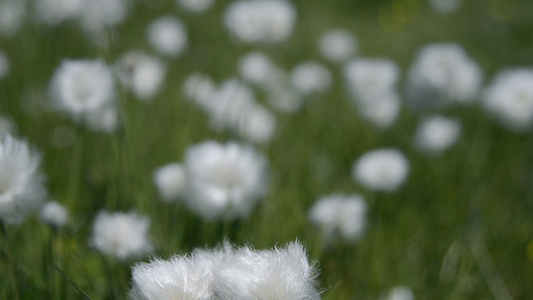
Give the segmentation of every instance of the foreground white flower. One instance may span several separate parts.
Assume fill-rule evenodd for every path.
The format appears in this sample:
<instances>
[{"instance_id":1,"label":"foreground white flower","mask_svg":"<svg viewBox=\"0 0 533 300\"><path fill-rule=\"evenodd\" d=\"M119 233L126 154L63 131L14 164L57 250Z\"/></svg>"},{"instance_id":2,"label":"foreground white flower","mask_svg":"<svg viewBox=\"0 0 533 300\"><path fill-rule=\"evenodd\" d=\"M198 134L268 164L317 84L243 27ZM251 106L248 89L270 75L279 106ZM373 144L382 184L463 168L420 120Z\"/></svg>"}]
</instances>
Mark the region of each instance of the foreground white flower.
<instances>
[{"instance_id":1,"label":"foreground white flower","mask_svg":"<svg viewBox=\"0 0 533 300\"><path fill-rule=\"evenodd\" d=\"M18 140L9 135L0 137L0 222L12 224L21 224L30 214L38 212L42 206L47 195L47 192L44 186L44 177L39 171L40 155L31 149L26 141Z\"/></svg>"},{"instance_id":2,"label":"foreground white flower","mask_svg":"<svg viewBox=\"0 0 533 300\"><path fill-rule=\"evenodd\" d=\"M530 130L533 124L533 71L530 69L518 69L510 69L500 72L495 78L489 87L487 87L483 94L483 105L487 112L511 130L520 131L525 131Z\"/></svg>"},{"instance_id":3,"label":"foreground white flower","mask_svg":"<svg viewBox=\"0 0 533 300\"><path fill-rule=\"evenodd\" d=\"M240 1L232 2L226 10L224 17L224 21L227 28L233 35L243 42L248 43L256 43L260 42L267 43L279 42L287 38L292 32L293 26L296 20L296 10L291 2L284 0L253 0L251 1Z\"/></svg>"},{"instance_id":4,"label":"foreground white flower","mask_svg":"<svg viewBox=\"0 0 533 300\"><path fill-rule=\"evenodd\" d=\"M127 88L131 89L137 98L144 101L151 100L159 91L165 79L166 71L165 65L162 61L155 57L150 56L141 52L136 52L132 51L125 54L120 58L116 65L119 77L121 81Z\"/></svg>"},{"instance_id":5,"label":"foreground white flower","mask_svg":"<svg viewBox=\"0 0 533 300\"><path fill-rule=\"evenodd\" d=\"M57 202L53 201L48 201L42 208L40 214L40 218L42 222L56 228L62 227L68 222L69 218L68 212L64 206Z\"/></svg>"},{"instance_id":6,"label":"foreground white flower","mask_svg":"<svg viewBox=\"0 0 533 300\"><path fill-rule=\"evenodd\" d=\"M104 211L99 212L94 221L92 237L90 242L93 247L100 252L105 255L116 257L120 260L125 260L151 253L153 251L153 247L148 236L150 221L147 217L140 217L136 212L122 213L111 213Z\"/></svg>"},{"instance_id":7,"label":"foreground white flower","mask_svg":"<svg viewBox=\"0 0 533 300\"><path fill-rule=\"evenodd\" d=\"M153 179L158 191L161 198L167 202L171 202L176 200L183 195L186 185L186 174L185 169L183 165L179 163L171 163L166 165L159 168L154 172Z\"/></svg>"},{"instance_id":8,"label":"foreground white flower","mask_svg":"<svg viewBox=\"0 0 533 300\"><path fill-rule=\"evenodd\" d=\"M336 62L344 62L346 61L355 55L357 48L357 41L353 35L346 30L342 29L333 29L324 33L320 38L319 42L318 47L322 55L327 59Z\"/></svg>"},{"instance_id":9,"label":"foreground white flower","mask_svg":"<svg viewBox=\"0 0 533 300\"><path fill-rule=\"evenodd\" d=\"M355 181L372 190L390 192L396 190L404 183L408 176L410 167L409 162L402 152L396 149L380 149L376 150L370 151L360 157L354 164L352 170L352 176Z\"/></svg>"},{"instance_id":10,"label":"foreground white flower","mask_svg":"<svg viewBox=\"0 0 533 300\"><path fill-rule=\"evenodd\" d=\"M366 215L367 207L363 198L359 194L345 195L336 194L320 198L309 210L309 218L311 222L320 228L326 239L327 243L333 242L339 237L348 241L355 241L361 238L364 233L366 226Z\"/></svg>"},{"instance_id":11,"label":"foreground white flower","mask_svg":"<svg viewBox=\"0 0 533 300\"><path fill-rule=\"evenodd\" d=\"M185 49L187 45L187 34L184 25L178 18L171 16L165 16L157 19L150 24L147 29L147 37L148 41L153 48L161 54L173 57L179 56Z\"/></svg>"},{"instance_id":12,"label":"foreground white flower","mask_svg":"<svg viewBox=\"0 0 533 300\"><path fill-rule=\"evenodd\" d=\"M257 203L266 192L266 182L267 162L265 158L250 147L231 142L224 144L209 141L190 147L187 151L184 162L187 176L185 203L191 210L206 219L226 219L230 220L249 216Z\"/></svg>"},{"instance_id":13,"label":"foreground white flower","mask_svg":"<svg viewBox=\"0 0 533 300\"><path fill-rule=\"evenodd\" d=\"M417 58L409 70L407 81L407 99L415 109L435 108L447 106L456 103L468 104L474 101L482 82L483 75L481 70L477 63L471 59L460 45L452 43L427 45L419 51Z\"/></svg>"},{"instance_id":14,"label":"foreground white flower","mask_svg":"<svg viewBox=\"0 0 533 300\"><path fill-rule=\"evenodd\" d=\"M425 119L420 125L415 135L414 142L415 146L421 151L430 154L437 154L447 149L455 144L459 138L461 131L461 127L459 121L439 116L433 116L433 117Z\"/></svg>"},{"instance_id":15,"label":"foreground white flower","mask_svg":"<svg viewBox=\"0 0 533 300\"><path fill-rule=\"evenodd\" d=\"M246 300L250 299L263 300L275 299L282 300L318 300L320 297L315 280L316 272L313 266L309 262L303 246L297 242L293 242L282 248L276 248L272 250L255 250L249 247L236 248L226 243L222 247L211 250L196 250L188 256L175 256L168 260L154 259L149 263L140 263L134 266L132 273L132 288L129 299L136 300L161 299L178 299L201 300L221 299L228 300Z\"/></svg>"}]
</instances>

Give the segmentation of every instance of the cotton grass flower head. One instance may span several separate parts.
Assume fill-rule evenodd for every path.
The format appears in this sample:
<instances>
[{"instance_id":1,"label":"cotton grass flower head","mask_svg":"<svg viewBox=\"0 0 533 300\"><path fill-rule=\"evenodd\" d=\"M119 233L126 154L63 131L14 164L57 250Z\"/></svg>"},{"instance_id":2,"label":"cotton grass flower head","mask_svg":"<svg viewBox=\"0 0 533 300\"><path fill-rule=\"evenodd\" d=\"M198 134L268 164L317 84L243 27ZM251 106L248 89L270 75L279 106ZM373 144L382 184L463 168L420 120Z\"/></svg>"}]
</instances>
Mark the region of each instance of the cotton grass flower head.
<instances>
[{"instance_id":1,"label":"cotton grass flower head","mask_svg":"<svg viewBox=\"0 0 533 300\"><path fill-rule=\"evenodd\" d=\"M123 22L128 16L128 0L92 0L90 1L83 1L84 6L81 12L81 23L84 30L90 33L100 33L105 32L106 28L113 27Z\"/></svg>"},{"instance_id":2,"label":"cotton grass flower head","mask_svg":"<svg viewBox=\"0 0 533 300\"><path fill-rule=\"evenodd\" d=\"M179 163L171 163L158 168L154 173L153 178L154 182L161 198L167 202L171 202L176 200L182 196L185 190L186 184L186 174L185 169L183 165Z\"/></svg>"},{"instance_id":3,"label":"cotton grass flower head","mask_svg":"<svg viewBox=\"0 0 533 300\"><path fill-rule=\"evenodd\" d=\"M240 124L239 132L243 137L252 142L261 144L269 142L273 137L275 133L276 129L276 118L274 114L261 105L257 104L252 106L246 115L241 125Z\"/></svg>"},{"instance_id":4,"label":"cotton grass flower head","mask_svg":"<svg viewBox=\"0 0 533 300\"><path fill-rule=\"evenodd\" d=\"M172 16L163 16L150 23L147 29L147 38L149 43L155 50L161 54L172 57L177 57L184 51L187 45L187 35L184 24L177 18Z\"/></svg>"},{"instance_id":5,"label":"cotton grass flower head","mask_svg":"<svg viewBox=\"0 0 533 300\"><path fill-rule=\"evenodd\" d=\"M429 154L438 154L453 146L459 139L461 132L461 126L458 120L448 118L436 115L426 119L420 124L415 135L414 142L415 146L422 152Z\"/></svg>"},{"instance_id":6,"label":"cotton grass flower head","mask_svg":"<svg viewBox=\"0 0 533 300\"><path fill-rule=\"evenodd\" d=\"M186 97L192 100L201 107L205 110L209 110L211 105L210 103L213 96L217 89L216 85L212 79L208 76L204 74L198 73L193 73L186 78L183 84L182 88L184 93Z\"/></svg>"},{"instance_id":7,"label":"cotton grass flower head","mask_svg":"<svg viewBox=\"0 0 533 300\"><path fill-rule=\"evenodd\" d=\"M522 68L506 69L498 73L491 84L486 89L483 93L483 106L488 113L508 128L514 131L521 132L530 130L533 124L533 70Z\"/></svg>"},{"instance_id":8,"label":"cotton grass flower head","mask_svg":"<svg viewBox=\"0 0 533 300\"><path fill-rule=\"evenodd\" d=\"M398 189L406 180L409 173L410 166L409 162L402 152L393 148L388 148L369 151L360 157L353 165L352 172L352 176L355 181L369 189L376 191L392 192Z\"/></svg>"},{"instance_id":9,"label":"cotton grass flower head","mask_svg":"<svg viewBox=\"0 0 533 300\"><path fill-rule=\"evenodd\" d=\"M224 144L209 141L192 146L187 150L184 163L187 176L187 183L185 201L187 207L205 219L209 220L218 219L230 220L248 217L257 203L264 195L266 191L266 182L267 162L265 158L251 147L238 144L234 142Z\"/></svg>"},{"instance_id":10,"label":"cotton grass flower head","mask_svg":"<svg viewBox=\"0 0 533 300\"><path fill-rule=\"evenodd\" d=\"M397 286L393 288L392 288L383 299L384 300L415 300L415 297L411 289L405 286Z\"/></svg>"},{"instance_id":11,"label":"cotton grass flower head","mask_svg":"<svg viewBox=\"0 0 533 300\"><path fill-rule=\"evenodd\" d=\"M0 115L0 139L8 135L13 134L16 128L15 124L8 118L4 116Z\"/></svg>"},{"instance_id":12,"label":"cotton grass flower head","mask_svg":"<svg viewBox=\"0 0 533 300\"><path fill-rule=\"evenodd\" d=\"M346 241L353 242L359 240L364 234L366 227L366 216L367 206L363 198L359 194L345 195L335 194L320 198L309 210L309 218L311 222L320 228L325 237L327 243L333 242L339 237Z\"/></svg>"},{"instance_id":13,"label":"cotton grass flower head","mask_svg":"<svg viewBox=\"0 0 533 300\"><path fill-rule=\"evenodd\" d=\"M97 250L105 255L115 257L121 260L125 260L141 256L153 252L153 247L148 236L150 221L148 217L139 216L136 212L122 213L110 213L106 211L102 211L97 214L93 224L93 232L90 244Z\"/></svg>"},{"instance_id":14,"label":"cotton grass flower head","mask_svg":"<svg viewBox=\"0 0 533 300\"><path fill-rule=\"evenodd\" d=\"M358 44L356 39L351 33L344 29L333 29L324 33L320 38L318 46L319 50L323 56L327 59L331 61L340 63L344 62L348 60L356 54Z\"/></svg>"},{"instance_id":15,"label":"cotton grass flower head","mask_svg":"<svg viewBox=\"0 0 533 300\"><path fill-rule=\"evenodd\" d=\"M176 0L176 1L179 5L179 6L192 13L202 13L206 11L211 7L214 2L214 0Z\"/></svg>"},{"instance_id":16,"label":"cotton grass flower head","mask_svg":"<svg viewBox=\"0 0 533 300\"><path fill-rule=\"evenodd\" d=\"M16 139L9 135L0 137L0 221L3 222L16 225L22 223L30 214L38 212L44 203L47 193L44 184L45 177L39 172L40 156L37 152L31 149L26 141Z\"/></svg>"},{"instance_id":17,"label":"cotton grass flower head","mask_svg":"<svg viewBox=\"0 0 533 300\"><path fill-rule=\"evenodd\" d=\"M254 51L242 56L238 63L238 69L239 73L243 79L253 84L258 86L265 87L269 85L272 79L276 72L276 67L269 57L263 53L258 51Z\"/></svg>"},{"instance_id":18,"label":"cotton grass flower head","mask_svg":"<svg viewBox=\"0 0 533 300\"><path fill-rule=\"evenodd\" d=\"M26 1L20 0L5 0L0 2L0 35L7 36L11 36L15 35L23 24L25 20L26 14Z\"/></svg>"},{"instance_id":19,"label":"cotton grass flower head","mask_svg":"<svg viewBox=\"0 0 533 300\"><path fill-rule=\"evenodd\" d=\"M49 25L55 25L63 21L68 20L77 19L81 17L87 4L82 0L38 0L34 2L36 7L35 11L39 20Z\"/></svg>"},{"instance_id":20,"label":"cotton grass flower head","mask_svg":"<svg viewBox=\"0 0 533 300\"><path fill-rule=\"evenodd\" d=\"M10 69L10 65L8 57L6 56L4 52L0 51L0 80L6 77L9 73Z\"/></svg>"},{"instance_id":21,"label":"cotton grass flower head","mask_svg":"<svg viewBox=\"0 0 533 300\"><path fill-rule=\"evenodd\" d=\"M64 206L57 202L53 201L49 201L44 204L41 210L40 215L40 220L44 223L49 225L55 228L60 228L67 224L69 217L68 212Z\"/></svg>"},{"instance_id":22,"label":"cotton grass flower head","mask_svg":"<svg viewBox=\"0 0 533 300\"><path fill-rule=\"evenodd\" d=\"M120 81L129 89L132 90L136 97L143 101L149 101L158 93L165 79L166 73L166 68L164 63L157 58L140 52L133 51L125 54L120 58L116 65Z\"/></svg>"},{"instance_id":23,"label":"cotton grass flower head","mask_svg":"<svg viewBox=\"0 0 533 300\"><path fill-rule=\"evenodd\" d=\"M226 27L236 38L245 43L274 43L284 40L289 37L292 32L293 26L296 20L296 10L291 2L284 0L258 0L244 1L240 1L232 2L225 11L224 20Z\"/></svg>"},{"instance_id":24,"label":"cotton grass flower head","mask_svg":"<svg viewBox=\"0 0 533 300\"><path fill-rule=\"evenodd\" d=\"M408 74L406 91L408 100L413 108L418 109L431 109L445 107L455 103L467 104L472 103L475 99L482 82L483 75L479 66L471 59L460 45L453 43L444 43L442 44L431 44L424 47L420 50L415 61L409 70Z\"/></svg>"},{"instance_id":25,"label":"cotton grass flower head","mask_svg":"<svg viewBox=\"0 0 533 300\"><path fill-rule=\"evenodd\" d=\"M298 65L292 70L290 75L290 79L293 85L301 94L306 95L310 95L315 93L324 92L328 90L331 86L332 82L332 78L331 74L327 68L321 64L317 62L313 61L308 61Z\"/></svg>"}]
</instances>

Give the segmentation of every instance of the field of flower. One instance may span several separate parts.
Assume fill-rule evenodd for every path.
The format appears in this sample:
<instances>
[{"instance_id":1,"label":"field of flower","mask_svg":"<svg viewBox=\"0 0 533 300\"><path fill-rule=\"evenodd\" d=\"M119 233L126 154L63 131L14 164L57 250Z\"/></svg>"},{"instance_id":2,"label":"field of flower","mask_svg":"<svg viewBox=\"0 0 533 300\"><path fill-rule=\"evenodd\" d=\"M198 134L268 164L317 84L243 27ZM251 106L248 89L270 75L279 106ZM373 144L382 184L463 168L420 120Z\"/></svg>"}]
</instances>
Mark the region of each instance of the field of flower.
<instances>
[{"instance_id":1,"label":"field of flower","mask_svg":"<svg viewBox=\"0 0 533 300\"><path fill-rule=\"evenodd\" d=\"M0 0L0 299L281 299L371 299L394 300L433 299L533 299L533 2L529 0L237 0L233 1L187 0ZM177 254L173 267L166 260ZM313 280L313 265L319 275Z\"/></svg>"}]
</instances>

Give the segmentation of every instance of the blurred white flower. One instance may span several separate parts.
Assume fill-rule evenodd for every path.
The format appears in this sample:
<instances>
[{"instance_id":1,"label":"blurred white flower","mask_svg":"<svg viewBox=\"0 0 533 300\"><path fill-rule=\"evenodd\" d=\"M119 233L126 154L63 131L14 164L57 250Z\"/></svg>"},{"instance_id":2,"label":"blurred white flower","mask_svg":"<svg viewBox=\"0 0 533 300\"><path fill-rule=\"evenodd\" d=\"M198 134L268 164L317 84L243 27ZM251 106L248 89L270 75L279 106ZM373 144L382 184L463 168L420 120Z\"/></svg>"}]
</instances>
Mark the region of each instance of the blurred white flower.
<instances>
[{"instance_id":1,"label":"blurred white flower","mask_svg":"<svg viewBox=\"0 0 533 300\"><path fill-rule=\"evenodd\" d=\"M119 126L120 122L119 115L116 107L112 106L104 106L97 110L92 111L85 115L84 121L88 128L94 131L108 133L112 133L116 131Z\"/></svg>"},{"instance_id":2,"label":"blurred white flower","mask_svg":"<svg viewBox=\"0 0 533 300\"><path fill-rule=\"evenodd\" d=\"M1 115L0 116L0 139L3 137L14 133L15 129L15 124L9 119L8 118Z\"/></svg>"},{"instance_id":3,"label":"blurred white flower","mask_svg":"<svg viewBox=\"0 0 533 300\"><path fill-rule=\"evenodd\" d=\"M35 11L39 19L44 22L50 25L54 25L61 22L61 21L78 18L84 13L84 9L86 9L86 1L82 0L36 0L35 3L36 8Z\"/></svg>"},{"instance_id":4,"label":"blurred white flower","mask_svg":"<svg viewBox=\"0 0 533 300\"><path fill-rule=\"evenodd\" d=\"M415 297L411 289L405 286L397 286L393 288L392 288L383 299L384 300L415 300Z\"/></svg>"},{"instance_id":5,"label":"blurred white flower","mask_svg":"<svg viewBox=\"0 0 533 300\"><path fill-rule=\"evenodd\" d=\"M327 243L333 242L339 237L348 241L356 241L362 237L366 228L366 216L367 206L363 198L359 194L345 195L335 194L320 198L309 210L309 218L311 222L320 228L325 236Z\"/></svg>"},{"instance_id":6,"label":"blurred white flower","mask_svg":"<svg viewBox=\"0 0 533 300\"><path fill-rule=\"evenodd\" d=\"M22 0L5 0L0 2L0 35L8 36L12 36L16 34L19 30L25 20L26 14L26 1Z\"/></svg>"},{"instance_id":7,"label":"blurred white flower","mask_svg":"<svg viewBox=\"0 0 533 300\"><path fill-rule=\"evenodd\" d=\"M94 221L93 228L93 234L89 243L98 251L105 255L116 257L120 260L125 260L151 253L153 251L153 247L148 236L150 221L148 217L143 217L134 212L124 213L111 213L104 211L100 211L97 215Z\"/></svg>"},{"instance_id":8,"label":"blurred white flower","mask_svg":"<svg viewBox=\"0 0 533 300\"><path fill-rule=\"evenodd\" d=\"M268 86L271 81L273 76L275 76L275 71L276 67L269 57L263 53L258 51L254 51L247 54L240 58L238 65L238 69L239 73L243 79L249 82L258 86L264 87Z\"/></svg>"},{"instance_id":9,"label":"blurred white flower","mask_svg":"<svg viewBox=\"0 0 533 300\"><path fill-rule=\"evenodd\" d=\"M250 1L240 1L232 2L227 8L224 17L224 21L227 28L233 35L243 42L248 43L270 43L282 41L288 37L292 32L293 26L296 20L296 10L291 2L284 0L252 0Z\"/></svg>"},{"instance_id":10,"label":"blurred white flower","mask_svg":"<svg viewBox=\"0 0 533 300\"><path fill-rule=\"evenodd\" d=\"M166 68L164 63L156 57L150 56L141 52L132 51L125 54L120 58L116 65L119 78L126 87L132 90L136 97L144 101L151 100L159 91L165 79L166 73Z\"/></svg>"},{"instance_id":11,"label":"blurred white flower","mask_svg":"<svg viewBox=\"0 0 533 300\"><path fill-rule=\"evenodd\" d=\"M288 76L285 71L278 69L275 73L267 89L268 99L269 104L275 109L282 112L287 113L293 113L299 110L303 103L304 98L302 94L292 85Z\"/></svg>"},{"instance_id":12,"label":"blurred white flower","mask_svg":"<svg viewBox=\"0 0 533 300\"><path fill-rule=\"evenodd\" d=\"M430 154L439 154L455 144L459 138L461 133L461 126L458 120L446 118L441 116L434 116L424 120L420 125L415 135L414 142L415 146L421 151Z\"/></svg>"},{"instance_id":13,"label":"blurred white flower","mask_svg":"<svg viewBox=\"0 0 533 300\"><path fill-rule=\"evenodd\" d=\"M43 223L47 224L56 228L62 227L68 223L69 217L68 212L64 206L57 202L53 201L50 201L45 203L41 210L40 214L40 218Z\"/></svg>"},{"instance_id":14,"label":"blurred white flower","mask_svg":"<svg viewBox=\"0 0 533 300\"><path fill-rule=\"evenodd\" d=\"M406 180L409 173L410 165L403 153L396 149L379 149L377 150L369 151L360 157L353 165L352 172L352 176L355 181L368 188L375 191L384 191L389 192L397 190Z\"/></svg>"},{"instance_id":15,"label":"blurred white flower","mask_svg":"<svg viewBox=\"0 0 533 300\"><path fill-rule=\"evenodd\" d=\"M240 125L239 130L240 134L246 138L246 139L255 143L265 143L270 141L275 134L276 126L276 119L273 113L268 110L262 106L258 104L252 106L244 118L243 122Z\"/></svg>"},{"instance_id":16,"label":"blurred white flower","mask_svg":"<svg viewBox=\"0 0 533 300\"><path fill-rule=\"evenodd\" d=\"M355 102L373 102L377 98L381 98L383 95L396 94L396 86L399 79L399 69L394 61L387 59L355 59L346 64L344 71L345 84L352 97Z\"/></svg>"},{"instance_id":17,"label":"blurred white flower","mask_svg":"<svg viewBox=\"0 0 533 300\"><path fill-rule=\"evenodd\" d=\"M38 212L44 203L47 193L44 183L45 177L39 172L40 156L36 151L31 150L27 142L13 138L11 135L0 137L0 221L11 224L19 224L23 222L29 214Z\"/></svg>"},{"instance_id":18,"label":"blurred white flower","mask_svg":"<svg viewBox=\"0 0 533 300\"><path fill-rule=\"evenodd\" d=\"M184 25L178 18L171 16L165 16L157 19L150 24L147 29L147 40L153 48L161 54L173 57L179 56L185 49L187 45L187 34Z\"/></svg>"},{"instance_id":19,"label":"blurred white flower","mask_svg":"<svg viewBox=\"0 0 533 300\"><path fill-rule=\"evenodd\" d=\"M292 70L290 75L290 79L293 85L298 91L304 95L309 95L315 93L327 91L331 86L332 82L332 78L331 74L327 68L321 64L313 61L309 61L298 65Z\"/></svg>"},{"instance_id":20,"label":"blurred white flower","mask_svg":"<svg viewBox=\"0 0 533 300\"><path fill-rule=\"evenodd\" d=\"M526 131L531 129L533 122L533 70L529 69L524 69L516 68L501 71L494 79L490 86L487 87L483 94L483 105L486 111L508 128L515 131Z\"/></svg>"},{"instance_id":21,"label":"blurred white flower","mask_svg":"<svg viewBox=\"0 0 533 300\"><path fill-rule=\"evenodd\" d=\"M183 165L179 163L170 163L159 168L154 172L153 179L160 196L164 201L171 202L176 200L183 195L186 185L186 174L185 169Z\"/></svg>"},{"instance_id":22,"label":"blurred white flower","mask_svg":"<svg viewBox=\"0 0 533 300\"><path fill-rule=\"evenodd\" d=\"M211 141L191 146L187 151L184 164L186 169L187 181L185 204L193 211L205 219L225 219L229 220L248 217L257 203L266 192L267 181L266 177L267 161L263 156L250 147L231 142L224 145Z\"/></svg>"},{"instance_id":23,"label":"blurred white flower","mask_svg":"<svg viewBox=\"0 0 533 300\"><path fill-rule=\"evenodd\" d=\"M82 27L87 31L93 33L103 32L107 28L111 26L115 26L123 22L126 18L128 14L128 0L93 0L89 1L83 1L84 6L81 11L81 19ZM70 3L71 6L73 3Z\"/></svg>"},{"instance_id":24,"label":"blurred white flower","mask_svg":"<svg viewBox=\"0 0 533 300\"><path fill-rule=\"evenodd\" d=\"M372 101L362 102L358 103L358 111L362 118L374 126L380 129L386 129L393 125L396 120L401 109L401 102L399 97L396 93L390 92L392 93L386 93L379 95L375 95Z\"/></svg>"},{"instance_id":25,"label":"blurred white flower","mask_svg":"<svg viewBox=\"0 0 533 300\"><path fill-rule=\"evenodd\" d=\"M3 53L5 52L0 51L0 80L7 76L9 73L10 69L10 65L8 57Z\"/></svg>"},{"instance_id":26,"label":"blurred white flower","mask_svg":"<svg viewBox=\"0 0 533 300\"><path fill-rule=\"evenodd\" d=\"M415 108L419 108L423 109L444 107L456 103L468 104L474 101L482 82L483 75L479 66L471 59L460 45L452 43L445 43L443 44L432 44L426 46L420 50L415 61L409 70L406 89L408 102Z\"/></svg>"},{"instance_id":27,"label":"blurred white flower","mask_svg":"<svg viewBox=\"0 0 533 300\"><path fill-rule=\"evenodd\" d=\"M186 97L191 99L201 107L205 110L208 110L210 106L210 101L217 88L215 84L211 78L203 74L199 73L193 73L186 78L183 84L183 91Z\"/></svg>"},{"instance_id":28,"label":"blurred white flower","mask_svg":"<svg viewBox=\"0 0 533 300\"><path fill-rule=\"evenodd\" d=\"M344 62L354 56L356 52L358 43L355 37L351 33L346 30L342 29L333 29L324 33L320 38L318 46L319 50L324 57L329 60L336 62Z\"/></svg>"},{"instance_id":29,"label":"blurred white flower","mask_svg":"<svg viewBox=\"0 0 533 300\"><path fill-rule=\"evenodd\" d=\"M439 13L444 14L449 14L454 12L458 10L462 4L462 0L429 0L430 5L432 9Z\"/></svg>"},{"instance_id":30,"label":"blurred white flower","mask_svg":"<svg viewBox=\"0 0 533 300\"><path fill-rule=\"evenodd\" d=\"M195 13L200 13L204 12L210 8L214 2L214 0L177 0L177 2L181 7L190 12Z\"/></svg>"},{"instance_id":31,"label":"blurred white flower","mask_svg":"<svg viewBox=\"0 0 533 300\"><path fill-rule=\"evenodd\" d=\"M272 250L265 250L257 251L248 247L237 249L231 257L218 266L218 270L216 270L215 293L220 299L245 300L253 299L262 300L278 299L283 300L319 300L320 296L315 280L317 273L313 265L309 263L304 247L299 242L293 242L282 248L276 248Z\"/></svg>"}]
</instances>

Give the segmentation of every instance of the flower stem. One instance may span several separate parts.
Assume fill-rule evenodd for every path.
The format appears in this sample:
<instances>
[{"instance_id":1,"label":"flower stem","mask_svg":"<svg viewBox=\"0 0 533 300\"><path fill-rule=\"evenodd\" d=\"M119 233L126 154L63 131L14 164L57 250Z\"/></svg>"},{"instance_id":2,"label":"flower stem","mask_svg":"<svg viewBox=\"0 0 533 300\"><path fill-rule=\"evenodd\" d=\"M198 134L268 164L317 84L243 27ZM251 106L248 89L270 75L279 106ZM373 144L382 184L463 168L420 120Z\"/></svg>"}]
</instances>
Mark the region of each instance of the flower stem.
<instances>
[{"instance_id":1,"label":"flower stem","mask_svg":"<svg viewBox=\"0 0 533 300\"><path fill-rule=\"evenodd\" d=\"M13 295L13 299L18 300L20 299L18 279L16 273L16 266L8 239L7 231L4 223L0 221L0 229L2 237L4 241L6 257L7 257L10 280Z\"/></svg>"}]
</instances>

